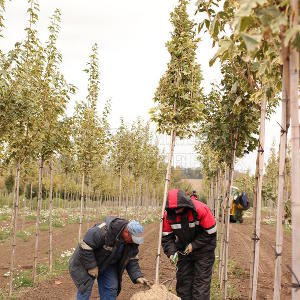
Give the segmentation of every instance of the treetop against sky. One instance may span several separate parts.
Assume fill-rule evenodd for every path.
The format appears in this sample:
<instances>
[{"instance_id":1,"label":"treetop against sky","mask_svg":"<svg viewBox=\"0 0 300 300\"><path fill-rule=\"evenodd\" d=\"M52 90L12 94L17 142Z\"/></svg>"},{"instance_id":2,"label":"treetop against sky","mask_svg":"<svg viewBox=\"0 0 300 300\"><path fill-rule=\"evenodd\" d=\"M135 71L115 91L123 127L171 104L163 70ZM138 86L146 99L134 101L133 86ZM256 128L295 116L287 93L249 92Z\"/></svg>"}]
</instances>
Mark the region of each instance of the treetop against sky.
<instances>
[{"instance_id":1,"label":"treetop against sky","mask_svg":"<svg viewBox=\"0 0 300 300\"><path fill-rule=\"evenodd\" d=\"M71 6L69 1L51 0L53 1L40 1L40 15L38 23L39 38L44 42L47 38L49 19L56 8L60 8L62 13L61 31L58 40L58 47L63 56L62 70L68 82L74 84L77 88L77 93L72 98L68 109L68 114L72 114L76 101L83 99L86 95L86 89L87 75L82 71L89 56L89 52L93 43L98 43L99 47L100 80L101 84L99 104L99 111L103 108L107 99L111 96L112 102L112 113L109 120L112 128L118 128L122 116L126 122L131 122L139 116L145 120L149 119L149 110L153 104L152 99L160 78L165 71L169 60L169 55L164 43L170 39L171 25L169 21L171 12L177 3L175 0L167 1L154 0L150 1L133 0L129 3L119 0L101 2L88 0L84 2L73 1ZM16 42L25 38L24 29L27 23L27 1L10 1L6 3L4 38L0 40L1 49L10 50ZM213 67L209 67L209 61L216 51L207 35L203 35L197 50L197 59L201 67L203 75L202 84L206 93L210 90L210 83L220 81L220 67L217 62ZM174 164L179 164L185 167L192 167L197 163L193 148L194 144L193 140L184 140L175 147ZM277 142L279 128L275 121L280 121L280 114L276 113L267 124L267 138L266 145L271 145L274 138ZM241 171L250 168L253 173L255 166L255 154L249 154L236 165ZM189 12L192 18L199 18L194 16L195 8L195 1L191 1ZM168 149L163 137L159 137L159 143L162 150ZM266 159L270 149L266 148Z\"/></svg>"}]
</instances>

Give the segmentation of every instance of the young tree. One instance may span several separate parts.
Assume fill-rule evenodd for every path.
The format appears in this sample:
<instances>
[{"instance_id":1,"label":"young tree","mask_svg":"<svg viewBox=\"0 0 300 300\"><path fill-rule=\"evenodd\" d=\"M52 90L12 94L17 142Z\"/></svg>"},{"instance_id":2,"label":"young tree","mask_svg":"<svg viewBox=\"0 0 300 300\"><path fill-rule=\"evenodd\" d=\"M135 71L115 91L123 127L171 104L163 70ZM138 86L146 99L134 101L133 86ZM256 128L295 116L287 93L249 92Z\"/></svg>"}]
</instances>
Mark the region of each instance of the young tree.
<instances>
[{"instance_id":1,"label":"young tree","mask_svg":"<svg viewBox=\"0 0 300 300\"><path fill-rule=\"evenodd\" d=\"M194 29L194 23L189 18L187 11L188 0L180 0L178 5L171 14L171 22L174 28L171 39L166 45L170 54L170 61L166 72L161 78L153 100L157 105L151 112L152 120L158 125L158 132L170 134L170 147L162 208L156 264L156 271L155 282L159 283L159 262L162 232L162 224L167 196L173 152L175 143L175 136L181 138L191 136L195 124L201 116L201 101L202 91L200 85L202 78L200 67L196 61L197 38Z\"/></svg>"},{"instance_id":2,"label":"young tree","mask_svg":"<svg viewBox=\"0 0 300 300\"><path fill-rule=\"evenodd\" d=\"M98 45L94 44L92 47L92 52L90 56L90 60L87 64L88 68L84 70L89 76L88 81L88 93L86 102L77 103L75 110L74 121L74 132L75 150L80 170L82 175L81 202L79 234L79 241L81 237L84 200L84 189L85 179L87 176L88 182L88 193L87 204L89 204L90 193L92 182L91 173L96 164L101 164L104 157L107 152L108 146L108 130L107 117L110 111L110 102L108 101L103 112L102 120L97 116L97 105L99 90L99 76L98 53Z\"/></svg>"},{"instance_id":3,"label":"young tree","mask_svg":"<svg viewBox=\"0 0 300 300\"><path fill-rule=\"evenodd\" d=\"M39 79L40 91L39 103L42 110L40 117L38 120L40 129L39 134L39 145L38 143L40 165L38 199L36 223L36 235L33 270L33 283L36 283L38 256L39 232L40 214L42 206L43 167L46 160L50 160L50 177L52 177L52 156L54 152L60 148L61 144L61 120L64 115L65 108L70 96L74 89L72 85L68 85L59 69L62 59L61 55L58 51L56 45L60 27L60 20L61 12L57 9L52 16L49 27L49 36L46 47L43 50L43 56L44 64L42 73ZM52 185L50 185L51 189L50 194L50 212L49 219L50 227L49 231L50 253L49 259L51 272L52 268Z\"/></svg>"},{"instance_id":4,"label":"young tree","mask_svg":"<svg viewBox=\"0 0 300 300\"><path fill-rule=\"evenodd\" d=\"M38 84L42 68L42 52L36 35L36 31L33 27L37 20L38 4L34 0L30 1L29 16L29 24L26 29L27 35L27 40L21 44L17 43L14 52L14 63L9 78L9 88L5 98L1 98L1 106L5 108L5 118L2 119L7 135L6 141L8 145L7 153L9 153L9 158L15 162L16 166L15 195L14 203L13 226L12 249L10 268L10 282L9 295L12 295L13 287L14 265L14 261L16 249L16 241L17 221L19 205L19 194L20 172L21 164L28 156L35 157L36 138L39 130L37 120L40 115L40 108L38 103L39 95L39 88Z\"/></svg>"}]
</instances>

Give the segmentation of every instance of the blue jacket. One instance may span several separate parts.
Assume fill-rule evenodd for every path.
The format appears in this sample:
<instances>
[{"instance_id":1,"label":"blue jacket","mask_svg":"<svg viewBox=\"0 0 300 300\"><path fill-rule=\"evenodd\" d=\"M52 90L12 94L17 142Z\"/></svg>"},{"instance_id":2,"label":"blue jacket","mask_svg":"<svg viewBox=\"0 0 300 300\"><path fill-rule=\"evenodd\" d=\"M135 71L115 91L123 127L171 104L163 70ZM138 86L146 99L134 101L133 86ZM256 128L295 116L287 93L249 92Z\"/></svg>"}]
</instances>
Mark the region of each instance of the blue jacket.
<instances>
[{"instance_id":1,"label":"blue jacket","mask_svg":"<svg viewBox=\"0 0 300 300\"><path fill-rule=\"evenodd\" d=\"M137 278L142 277L142 274L138 262L138 244L125 244L121 234L128 221L124 219L113 217L106 217L105 222L99 223L87 231L83 239L79 244L70 259L69 264L69 272L76 286L81 294L85 292L89 286L93 284L94 278L88 274L88 270L98 266L100 273L105 271L107 266L113 263L117 263L119 282L118 295L121 290L122 275L126 267L126 269L132 281L135 283Z\"/></svg>"}]
</instances>

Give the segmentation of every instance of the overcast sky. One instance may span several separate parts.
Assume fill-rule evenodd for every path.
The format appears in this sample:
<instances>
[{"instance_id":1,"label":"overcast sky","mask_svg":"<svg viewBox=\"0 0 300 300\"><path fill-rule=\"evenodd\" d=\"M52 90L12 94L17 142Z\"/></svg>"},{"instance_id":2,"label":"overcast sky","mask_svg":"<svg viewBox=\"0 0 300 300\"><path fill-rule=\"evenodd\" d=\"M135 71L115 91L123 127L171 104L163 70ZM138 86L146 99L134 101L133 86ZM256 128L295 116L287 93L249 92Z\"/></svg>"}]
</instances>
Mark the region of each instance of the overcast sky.
<instances>
[{"instance_id":1,"label":"overcast sky","mask_svg":"<svg viewBox=\"0 0 300 300\"><path fill-rule=\"evenodd\" d=\"M106 100L111 97L112 101L112 114L110 120L112 129L118 127L122 116L127 123L133 122L139 115L144 121L149 120L148 110L153 106L152 99L160 78L166 69L169 56L164 44L170 37L171 27L168 16L178 2L173 0L130 0L126 1L118 0L88 0L84 1L74 0L40 0L40 17L38 25L39 36L42 42L47 40L49 19L56 8L60 8L62 13L61 31L58 43L58 47L63 56L62 70L68 82L74 84L78 89L68 108L68 113L71 114L76 100L85 99L87 87L87 77L82 71L85 67L93 43L97 42L99 46L99 53L101 89L99 100L99 111L101 111ZM24 39L25 35L24 29L28 18L26 11L28 5L26 0L6 1L5 25L4 38L0 40L0 47L7 50L12 48L15 42ZM220 78L219 64L217 62L211 69L208 64L209 60L213 55L216 49L211 49L211 42L208 36L201 36L201 41L198 48L198 61L201 66L204 78L203 87L207 92L211 82L219 82ZM194 140L179 142L175 150L174 164L188 167L198 166L193 148ZM266 133L266 146L271 144L273 140L279 140L279 128L275 121L280 122L280 115L278 111L267 124ZM238 162L237 169L244 170L250 168L253 173L255 166L255 153L253 153ZM166 149L168 143L166 138L160 138L161 149ZM189 8L190 14L194 19L195 6L193 0ZM265 148L267 157L269 153L269 146Z\"/></svg>"}]
</instances>

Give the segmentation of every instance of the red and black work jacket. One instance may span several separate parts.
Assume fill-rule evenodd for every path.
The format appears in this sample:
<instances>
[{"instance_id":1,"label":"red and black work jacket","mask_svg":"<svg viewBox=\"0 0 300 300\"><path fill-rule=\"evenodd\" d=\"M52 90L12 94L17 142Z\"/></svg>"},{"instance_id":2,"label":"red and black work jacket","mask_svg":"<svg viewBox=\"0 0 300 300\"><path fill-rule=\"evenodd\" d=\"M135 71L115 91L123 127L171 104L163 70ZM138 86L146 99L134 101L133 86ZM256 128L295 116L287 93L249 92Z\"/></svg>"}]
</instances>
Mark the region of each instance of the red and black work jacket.
<instances>
[{"instance_id":1,"label":"red and black work jacket","mask_svg":"<svg viewBox=\"0 0 300 300\"><path fill-rule=\"evenodd\" d=\"M214 252L216 245L216 230L217 232L216 222L214 217L207 205L199 201L192 199L181 190L175 189L169 191L166 206L163 223L162 246L165 254L169 257L179 250L180 251L184 250L186 246L190 243L192 244L193 251L210 252ZM183 212L179 214L175 214L175 210L180 208L184 208Z\"/></svg>"}]
</instances>

